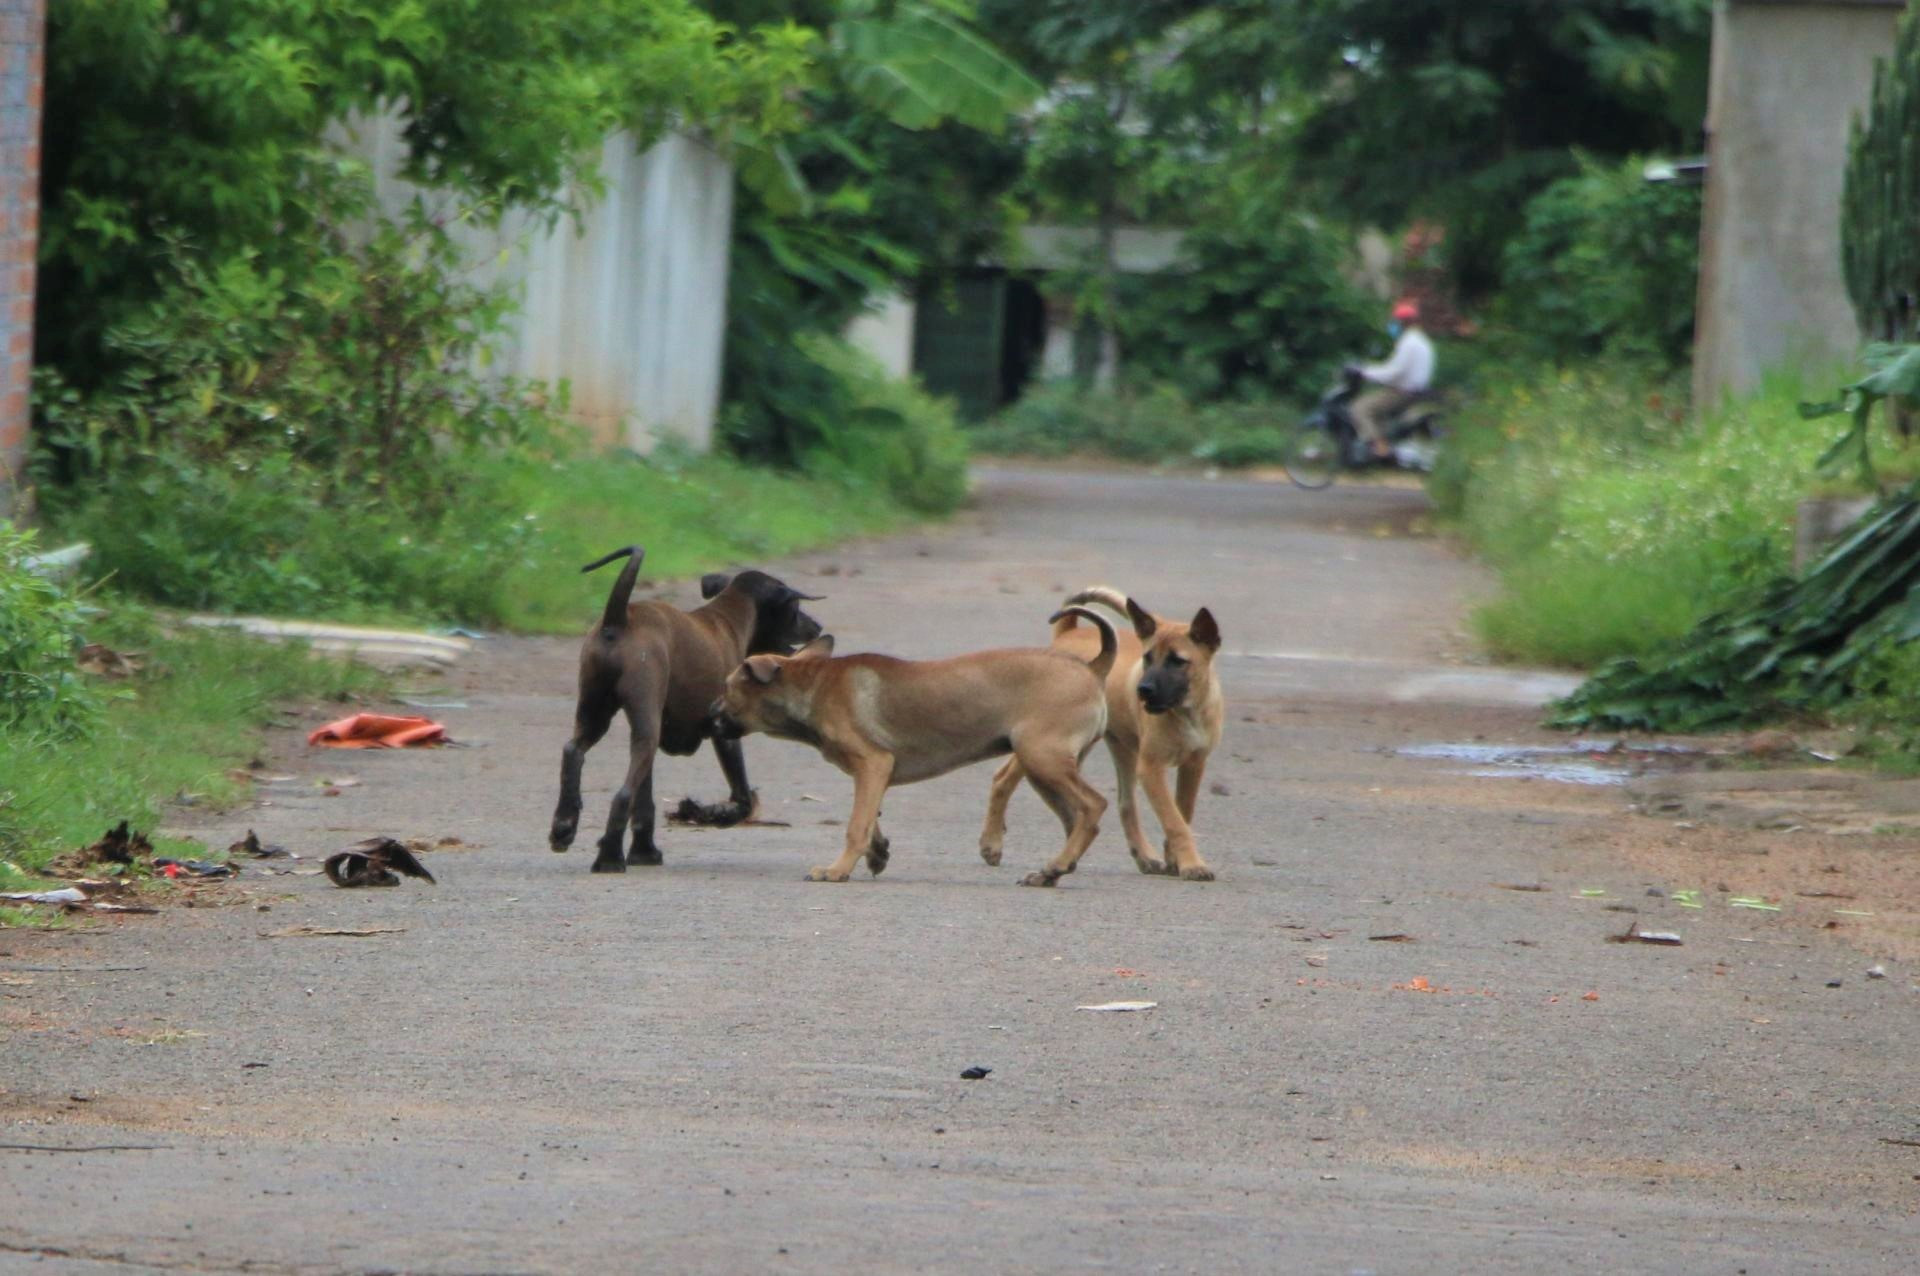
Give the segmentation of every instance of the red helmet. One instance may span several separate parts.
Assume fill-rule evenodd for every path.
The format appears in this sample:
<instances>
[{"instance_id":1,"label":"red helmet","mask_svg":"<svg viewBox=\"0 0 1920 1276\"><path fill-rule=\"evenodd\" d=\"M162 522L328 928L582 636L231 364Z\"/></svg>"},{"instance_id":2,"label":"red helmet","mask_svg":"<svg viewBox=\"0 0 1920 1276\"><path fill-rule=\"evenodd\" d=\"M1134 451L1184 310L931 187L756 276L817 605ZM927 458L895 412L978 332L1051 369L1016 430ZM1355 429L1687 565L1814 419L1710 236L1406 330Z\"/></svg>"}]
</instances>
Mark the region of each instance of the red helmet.
<instances>
[{"instance_id":1,"label":"red helmet","mask_svg":"<svg viewBox=\"0 0 1920 1276\"><path fill-rule=\"evenodd\" d=\"M1404 299L1396 303L1392 311L1392 318L1397 321L1404 322L1417 322L1420 317L1420 311L1417 303L1409 299Z\"/></svg>"}]
</instances>

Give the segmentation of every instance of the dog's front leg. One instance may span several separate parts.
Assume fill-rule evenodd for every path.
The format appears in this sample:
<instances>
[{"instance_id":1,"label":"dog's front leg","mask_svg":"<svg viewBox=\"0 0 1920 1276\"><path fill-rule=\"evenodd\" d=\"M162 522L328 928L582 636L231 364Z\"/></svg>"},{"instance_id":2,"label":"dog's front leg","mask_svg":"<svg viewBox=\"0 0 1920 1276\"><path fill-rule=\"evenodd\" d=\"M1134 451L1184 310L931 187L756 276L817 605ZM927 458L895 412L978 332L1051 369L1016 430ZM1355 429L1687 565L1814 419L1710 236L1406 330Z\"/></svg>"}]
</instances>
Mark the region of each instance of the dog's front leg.
<instances>
[{"instance_id":1,"label":"dog's front leg","mask_svg":"<svg viewBox=\"0 0 1920 1276\"><path fill-rule=\"evenodd\" d=\"M1189 881L1211 881L1214 873L1201 859L1189 824L1168 782L1166 768L1152 761L1143 753L1138 770L1139 778L1165 834L1168 872ZM1192 780L1196 792L1204 766L1203 762Z\"/></svg>"},{"instance_id":2,"label":"dog's front leg","mask_svg":"<svg viewBox=\"0 0 1920 1276\"><path fill-rule=\"evenodd\" d=\"M856 758L851 767L855 788L853 810L849 821L843 853L831 866L813 868L807 876L810 881L844 882L849 879L857 863L874 845L882 799L889 784L894 761L890 754L881 753Z\"/></svg>"},{"instance_id":3,"label":"dog's front leg","mask_svg":"<svg viewBox=\"0 0 1920 1276\"><path fill-rule=\"evenodd\" d=\"M591 871L598 873L624 872L627 865L622 849L627 827L632 817L634 800L643 793L650 807L652 802L651 774L658 742L657 732L650 728L636 728L631 732L629 768L626 777L613 799L605 832L598 842L598 852Z\"/></svg>"},{"instance_id":4,"label":"dog's front leg","mask_svg":"<svg viewBox=\"0 0 1920 1276\"><path fill-rule=\"evenodd\" d=\"M1137 803L1138 759L1136 751L1109 736L1108 745L1116 770L1116 796L1123 831L1131 855L1141 873L1158 876L1167 872L1167 864L1154 853L1142 826Z\"/></svg>"}]
</instances>

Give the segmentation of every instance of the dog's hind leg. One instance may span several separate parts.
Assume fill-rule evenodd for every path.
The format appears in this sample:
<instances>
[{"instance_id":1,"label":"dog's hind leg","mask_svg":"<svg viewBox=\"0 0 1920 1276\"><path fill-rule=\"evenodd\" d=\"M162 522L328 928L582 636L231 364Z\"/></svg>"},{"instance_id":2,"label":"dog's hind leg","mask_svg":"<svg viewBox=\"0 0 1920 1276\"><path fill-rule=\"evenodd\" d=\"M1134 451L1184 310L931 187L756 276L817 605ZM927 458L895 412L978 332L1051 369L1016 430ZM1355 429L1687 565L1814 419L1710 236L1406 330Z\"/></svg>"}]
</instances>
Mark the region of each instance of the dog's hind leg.
<instances>
[{"instance_id":1,"label":"dog's hind leg","mask_svg":"<svg viewBox=\"0 0 1920 1276\"><path fill-rule=\"evenodd\" d=\"M586 753L606 734L616 708L598 697L584 697L577 711L574 734L563 748L560 794L550 830L550 848L557 853L567 851L574 839L582 809L581 778Z\"/></svg>"},{"instance_id":2,"label":"dog's hind leg","mask_svg":"<svg viewBox=\"0 0 1920 1276\"><path fill-rule=\"evenodd\" d=\"M1108 746L1115 765L1117 802L1123 830L1130 853L1141 873L1156 875L1167 873L1167 864L1155 854L1144 832L1138 808L1136 788L1137 755L1132 749L1109 737Z\"/></svg>"},{"instance_id":3,"label":"dog's hind leg","mask_svg":"<svg viewBox=\"0 0 1920 1276\"><path fill-rule=\"evenodd\" d=\"M663 864L663 856L655 840L656 809L652 769L649 765L646 775L635 790L629 815L632 838L626 861L629 866L659 866Z\"/></svg>"},{"instance_id":4,"label":"dog's hind leg","mask_svg":"<svg viewBox=\"0 0 1920 1276\"><path fill-rule=\"evenodd\" d=\"M986 865L997 867L1001 864L1006 830L1006 815L1010 798L1026 775L1017 756L1011 757L996 771L990 790L988 807L979 843L979 852Z\"/></svg>"},{"instance_id":5,"label":"dog's hind leg","mask_svg":"<svg viewBox=\"0 0 1920 1276\"><path fill-rule=\"evenodd\" d=\"M623 850L626 829L633 816L635 798L643 796L650 808L652 801L651 775L657 746L657 730L649 724L645 727L633 727L630 738L629 767L625 779L613 797L605 833L598 841L598 852L591 871L598 873L624 872L627 865ZM658 863L656 847L653 863Z\"/></svg>"},{"instance_id":6,"label":"dog's hind leg","mask_svg":"<svg viewBox=\"0 0 1920 1276\"><path fill-rule=\"evenodd\" d=\"M1044 868L1023 878L1021 884L1031 886L1052 886L1063 876L1074 871L1079 860L1097 836L1100 819L1107 807L1107 801L1086 782L1069 755L1024 755L1021 760L1034 787L1067 825L1067 839L1060 854Z\"/></svg>"}]
</instances>

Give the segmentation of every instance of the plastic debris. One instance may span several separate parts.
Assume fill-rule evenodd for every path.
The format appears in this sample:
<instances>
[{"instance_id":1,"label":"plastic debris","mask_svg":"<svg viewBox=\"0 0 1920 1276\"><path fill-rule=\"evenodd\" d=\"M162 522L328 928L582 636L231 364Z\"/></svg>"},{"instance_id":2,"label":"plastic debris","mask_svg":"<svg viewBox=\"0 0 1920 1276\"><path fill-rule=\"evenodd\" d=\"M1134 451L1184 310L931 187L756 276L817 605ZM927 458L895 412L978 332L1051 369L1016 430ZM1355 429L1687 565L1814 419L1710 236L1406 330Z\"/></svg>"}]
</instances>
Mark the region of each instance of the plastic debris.
<instances>
[{"instance_id":1,"label":"plastic debris","mask_svg":"<svg viewBox=\"0 0 1920 1276\"><path fill-rule=\"evenodd\" d=\"M201 860L184 860L162 857L152 860L153 868L169 878L188 876L207 878L222 878L236 876L238 871L233 865Z\"/></svg>"},{"instance_id":2,"label":"plastic debris","mask_svg":"<svg viewBox=\"0 0 1920 1276\"><path fill-rule=\"evenodd\" d=\"M444 744L449 742L445 727L426 718L362 713L330 723L311 732L308 737L309 746L336 748L402 748Z\"/></svg>"},{"instance_id":3,"label":"plastic debris","mask_svg":"<svg viewBox=\"0 0 1920 1276\"><path fill-rule=\"evenodd\" d=\"M960 1074L961 1079L968 1080L979 1080L985 1078L994 1070L990 1067L978 1066L972 1066L963 1070Z\"/></svg>"},{"instance_id":4,"label":"plastic debris","mask_svg":"<svg viewBox=\"0 0 1920 1276\"><path fill-rule=\"evenodd\" d=\"M353 847L330 856L324 863L324 874L337 886L345 888L398 886L402 875L420 878L437 885L436 880L405 845L392 838L375 837L364 840Z\"/></svg>"},{"instance_id":5,"label":"plastic debris","mask_svg":"<svg viewBox=\"0 0 1920 1276\"><path fill-rule=\"evenodd\" d=\"M1543 892L1548 889L1544 884L1536 883L1496 883L1495 888L1509 891L1534 893Z\"/></svg>"},{"instance_id":6,"label":"plastic debris","mask_svg":"<svg viewBox=\"0 0 1920 1276\"><path fill-rule=\"evenodd\" d=\"M1644 931L1637 929L1637 924L1630 924L1624 932L1607 936L1608 942L1617 943L1637 943L1660 946L1681 946L1683 942L1681 936L1674 932Z\"/></svg>"},{"instance_id":7,"label":"plastic debris","mask_svg":"<svg viewBox=\"0 0 1920 1276\"><path fill-rule=\"evenodd\" d=\"M394 933L403 933L407 927L375 927L353 928L321 927L301 925L270 932L260 932L260 938L311 937L366 937Z\"/></svg>"},{"instance_id":8,"label":"plastic debris","mask_svg":"<svg viewBox=\"0 0 1920 1276\"><path fill-rule=\"evenodd\" d=\"M88 897L84 891L73 887L35 892L11 892L0 894L0 899L27 903L64 905L85 903Z\"/></svg>"},{"instance_id":9,"label":"plastic debris","mask_svg":"<svg viewBox=\"0 0 1920 1276\"><path fill-rule=\"evenodd\" d=\"M231 856L243 854L256 858L299 858L294 853L277 844L263 844L254 830L250 828L245 838L230 844L228 851Z\"/></svg>"},{"instance_id":10,"label":"plastic debris","mask_svg":"<svg viewBox=\"0 0 1920 1276\"><path fill-rule=\"evenodd\" d=\"M1693 909L1705 908L1697 889L1675 890L1671 897L1674 903L1682 907Z\"/></svg>"},{"instance_id":11,"label":"plastic debris","mask_svg":"<svg viewBox=\"0 0 1920 1276\"><path fill-rule=\"evenodd\" d=\"M1375 942L1410 943L1417 942L1414 937L1406 933L1397 932L1383 934L1369 935L1367 940Z\"/></svg>"},{"instance_id":12,"label":"plastic debris","mask_svg":"<svg viewBox=\"0 0 1920 1276\"><path fill-rule=\"evenodd\" d=\"M1867 969L1865 973L1867 978L1871 980L1879 980L1887 978L1887 973L1883 966L1877 964Z\"/></svg>"},{"instance_id":13,"label":"plastic debris","mask_svg":"<svg viewBox=\"0 0 1920 1276\"><path fill-rule=\"evenodd\" d=\"M1115 1001L1105 1003L1076 1006L1077 1010L1085 1011L1122 1013L1148 1010L1156 1007L1158 1003L1153 1001Z\"/></svg>"},{"instance_id":14,"label":"plastic debris","mask_svg":"<svg viewBox=\"0 0 1920 1276\"><path fill-rule=\"evenodd\" d=\"M1781 905L1768 903L1763 899L1756 897L1731 897L1728 902L1730 907L1760 911L1781 912Z\"/></svg>"}]
</instances>

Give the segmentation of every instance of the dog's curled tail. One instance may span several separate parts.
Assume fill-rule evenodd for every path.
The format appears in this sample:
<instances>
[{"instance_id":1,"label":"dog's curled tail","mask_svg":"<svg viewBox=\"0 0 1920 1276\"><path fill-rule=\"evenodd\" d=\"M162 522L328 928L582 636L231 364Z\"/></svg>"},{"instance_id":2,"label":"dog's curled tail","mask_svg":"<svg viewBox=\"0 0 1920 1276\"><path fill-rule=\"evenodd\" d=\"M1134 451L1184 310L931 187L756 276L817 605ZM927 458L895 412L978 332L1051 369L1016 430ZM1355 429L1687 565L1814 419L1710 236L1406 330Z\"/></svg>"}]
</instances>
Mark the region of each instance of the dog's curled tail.
<instances>
[{"instance_id":1,"label":"dog's curled tail","mask_svg":"<svg viewBox=\"0 0 1920 1276\"><path fill-rule=\"evenodd\" d=\"M1085 587L1062 601L1061 610L1054 616L1055 634L1074 626L1070 616L1075 613L1073 609L1082 605L1098 603L1107 607L1120 616L1128 616L1128 596L1113 587L1102 585Z\"/></svg>"},{"instance_id":2,"label":"dog's curled tail","mask_svg":"<svg viewBox=\"0 0 1920 1276\"><path fill-rule=\"evenodd\" d=\"M586 565L581 569L582 573L589 573L625 556L628 561L612 587L602 617L600 631L603 637L614 637L625 630L630 598L639 574L645 551L642 546L632 545L612 552Z\"/></svg>"},{"instance_id":3,"label":"dog's curled tail","mask_svg":"<svg viewBox=\"0 0 1920 1276\"><path fill-rule=\"evenodd\" d=\"M1089 608L1077 605L1068 605L1049 618L1050 622L1057 623L1070 616L1084 617L1095 625L1100 633L1101 646L1099 652L1088 662L1088 666L1103 684L1114 665L1117 648L1116 634L1112 626L1103 616Z\"/></svg>"}]
</instances>

